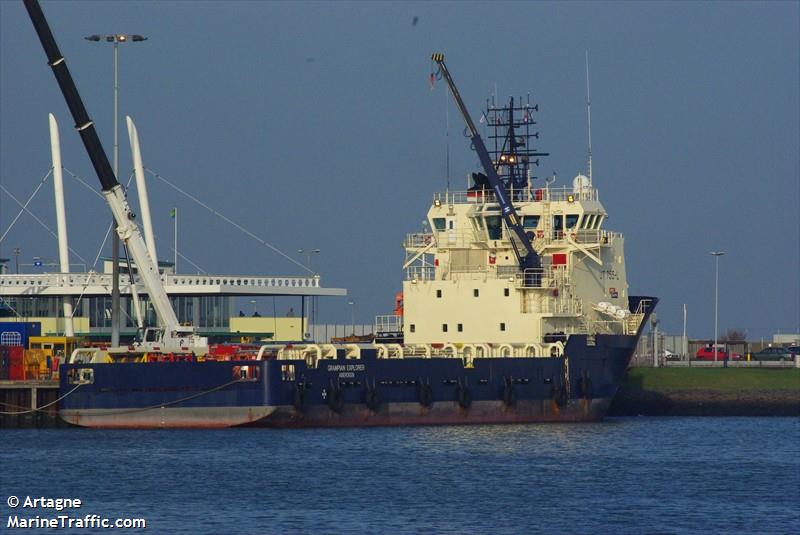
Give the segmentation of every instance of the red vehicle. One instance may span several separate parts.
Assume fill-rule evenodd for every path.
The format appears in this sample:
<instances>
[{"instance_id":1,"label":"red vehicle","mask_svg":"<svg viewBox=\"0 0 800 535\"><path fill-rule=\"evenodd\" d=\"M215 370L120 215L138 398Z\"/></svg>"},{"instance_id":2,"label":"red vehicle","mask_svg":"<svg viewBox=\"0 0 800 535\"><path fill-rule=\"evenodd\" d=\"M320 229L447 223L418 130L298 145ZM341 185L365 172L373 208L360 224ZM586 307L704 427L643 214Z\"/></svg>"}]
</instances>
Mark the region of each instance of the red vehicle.
<instances>
[{"instance_id":1,"label":"red vehicle","mask_svg":"<svg viewBox=\"0 0 800 535\"><path fill-rule=\"evenodd\" d=\"M700 348L696 353L695 358L697 360L707 360L714 361L714 349L713 345ZM730 360L741 360L741 354L731 352L730 357L725 347L717 345L717 360L726 360L730 358Z\"/></svg>"}]
</instances>

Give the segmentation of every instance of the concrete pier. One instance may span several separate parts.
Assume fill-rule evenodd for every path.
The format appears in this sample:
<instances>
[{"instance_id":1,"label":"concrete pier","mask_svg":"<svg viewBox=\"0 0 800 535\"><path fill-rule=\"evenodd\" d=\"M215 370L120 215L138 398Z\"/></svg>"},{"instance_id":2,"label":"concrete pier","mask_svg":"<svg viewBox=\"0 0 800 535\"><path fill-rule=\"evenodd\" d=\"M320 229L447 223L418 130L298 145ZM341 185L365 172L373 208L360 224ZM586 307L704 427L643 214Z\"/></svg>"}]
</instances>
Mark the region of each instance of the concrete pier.
<instances>
[{"instance_id":1,"label":"concrete pier","mask_svg":"<svg viewBox=\"0 0 800 535\"><path fill-rule=\"evenodd\" d=\"M52 403L58 399L59 386L57 381L0 381L0 428L67 427L58 417L58 405Z\"/></svg>"}]
</instances>

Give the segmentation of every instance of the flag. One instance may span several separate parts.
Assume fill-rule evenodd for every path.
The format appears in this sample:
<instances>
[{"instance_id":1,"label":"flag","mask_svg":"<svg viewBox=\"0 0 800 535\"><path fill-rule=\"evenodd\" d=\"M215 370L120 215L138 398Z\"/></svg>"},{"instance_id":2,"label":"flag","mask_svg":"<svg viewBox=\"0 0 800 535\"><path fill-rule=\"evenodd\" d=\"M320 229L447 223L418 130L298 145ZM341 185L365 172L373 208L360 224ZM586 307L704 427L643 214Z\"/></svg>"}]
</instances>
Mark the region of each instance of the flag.
<instances>
[{"instance_id":1,"label":"flag","mask_svg":"<svg viewBox=\"0 0 800 535\"><path fill-rule=\"evenodd\" d=\"M175 218L177 213L177 209L175 208L174 208L170 210L170 214L169 214L171 218Z\"/></svg>"},{"instance_id":2,"label":"flag","mask_svg":"<svg viewBox=\"0 0 800 535\"><path fill-rule=\"evenodd\" d=\"M435 81L436 78L434 73L432 72L431 71L429 78L429 82L431 90L433 90L434 89Z\"/></svg>"},{"instance_id":3,"label":"flag","mask_svg":"<svg viewBox=\"0 0 800 535\"><path fill-rule=\"evenodd\" d=\"M529 121L529 114L527 110L526 110L523 117L523 122L526 123Z\"/></svg>"},{"instance_id":4,"label":"flag","mask_svg":"<svg viewBox=\"0 0 800 535\"><path fill-rule=\"evenodd\" d=\"M484 123L486 123L486 117L484 113L483 112L480 118L479 122L483 124Z\"/></svg>"}]
</instances>

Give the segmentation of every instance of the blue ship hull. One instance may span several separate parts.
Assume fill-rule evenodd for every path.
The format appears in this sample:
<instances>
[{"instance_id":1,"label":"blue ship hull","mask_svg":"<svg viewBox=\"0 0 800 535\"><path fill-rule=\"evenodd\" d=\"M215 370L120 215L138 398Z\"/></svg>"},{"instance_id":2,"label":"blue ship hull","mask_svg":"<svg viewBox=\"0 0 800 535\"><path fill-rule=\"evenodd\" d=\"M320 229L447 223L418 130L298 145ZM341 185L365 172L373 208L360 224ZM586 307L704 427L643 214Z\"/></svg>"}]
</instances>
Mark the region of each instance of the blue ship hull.
<instances>
[{"instance_id":1,"label":"blue ship hull","mask_svg":"<svg viewBox=\"0 0 800 535\"><path fill-rule=\"evenodd\" d=\"M265 360L91 364L69 364L61 366L61 402L59 414L65 421L79 426L113 428L266 426L271 427L365 426L507 423L555 421L591 421L603 418L625 374L642 330L633 335L570 335L562 357L503 357L475 358L471 363L455 358L434 357L378 358L374 349L362 349L360 359L347 359L342 349L335 359L322 359L312 368L303 360ZM83 384L75 378L91 369L92 380Z\"/></svg>"}]
</instances>

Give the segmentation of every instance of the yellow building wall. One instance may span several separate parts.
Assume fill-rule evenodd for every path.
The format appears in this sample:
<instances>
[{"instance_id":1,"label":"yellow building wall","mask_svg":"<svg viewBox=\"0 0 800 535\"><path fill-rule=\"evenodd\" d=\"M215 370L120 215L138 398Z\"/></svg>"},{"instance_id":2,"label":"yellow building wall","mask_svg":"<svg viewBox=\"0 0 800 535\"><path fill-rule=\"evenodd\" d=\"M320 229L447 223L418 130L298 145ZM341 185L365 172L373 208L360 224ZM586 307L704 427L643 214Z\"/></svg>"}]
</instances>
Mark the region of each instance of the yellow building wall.
<instances>
[{"instance_id":1,"label":"yellow building wall","mask_svg":"<svg viewBox=\"0 0 800 535\"><path fill-rule=\"evenodd\" d=\"M302 340L303 318L297 317L280 317L276 318L266 317L230 317L230 332L235 333L239 332L244 333L274 333L273 338L267 340L285 341L290 340ZM307 322L304 327L308 328Z\"/></svg>"}]
</instances>

